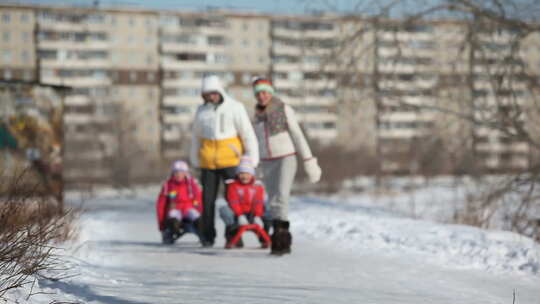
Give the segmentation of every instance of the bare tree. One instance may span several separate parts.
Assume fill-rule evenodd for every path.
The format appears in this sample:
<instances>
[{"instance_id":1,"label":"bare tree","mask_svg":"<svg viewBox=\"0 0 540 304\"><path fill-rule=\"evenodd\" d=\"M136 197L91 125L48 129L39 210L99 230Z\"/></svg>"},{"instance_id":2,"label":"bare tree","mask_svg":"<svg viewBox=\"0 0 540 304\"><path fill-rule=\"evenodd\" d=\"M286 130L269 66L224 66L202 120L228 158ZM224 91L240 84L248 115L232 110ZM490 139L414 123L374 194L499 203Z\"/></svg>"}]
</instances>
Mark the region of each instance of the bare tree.
<instances>
[{"instance_id":1,"label":"bare tree","mask_svg":"<svg viewBox=\"0 0 540 304\"><path fill-rule=\"evenodd\" d=\"M371 102L376 114L374 135L380 160L380 172L417 174L421 172L428 174L468 174L486 186L470 195L466 206L455 220L484 227L490 227L494 214L503 210L508 213L509 229L531 235L540 207L538 187L540 163L540 135L538 123L540 116L539 86L536 56L531 53L539 47L540 24L537 19L540 5L537 1L491 0L444 0L440 1L404 0L387 1L359 1L349 8L349 15L340 17L341 37L322 65L336 64L339 68L337 77L342 78L340 90L347 92L361 91L366 104ZM351 94L344 94L341 103L346 104L356 98ZM336 9L339 1L318 1ZM503 174L503 178L492 179L492 173Z\"/></svg>"}]
</instances>

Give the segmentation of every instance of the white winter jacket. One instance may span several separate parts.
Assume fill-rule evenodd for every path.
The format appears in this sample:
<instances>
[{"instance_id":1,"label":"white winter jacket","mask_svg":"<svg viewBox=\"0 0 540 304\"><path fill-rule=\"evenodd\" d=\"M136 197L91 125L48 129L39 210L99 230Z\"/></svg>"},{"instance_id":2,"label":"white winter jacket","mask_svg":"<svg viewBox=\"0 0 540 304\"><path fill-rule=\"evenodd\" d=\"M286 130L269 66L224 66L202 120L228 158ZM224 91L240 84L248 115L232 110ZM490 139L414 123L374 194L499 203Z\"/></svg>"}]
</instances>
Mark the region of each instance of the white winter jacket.
<instances>
[{"instance_id":1,"label":"white winter jacket","mask_svg":"<svg viewBox=\"0 0 540 304\"><path fill-rule=\"evenodd\" d=\"M259 154L256 136L244 105L231 98L225 91L218 78L212 75L203 79L202 88L202 93L211 92L219 92L223 98L223 102L217 105L210 102L206 102L202 105L198 107L193 124L192 133L192 139L190 153L190 161L194 167L209 169L218 169L236 166L239 164L241 156L245 155L251 158L254 166L257 166L259 161Z\"/></svg>"},{"instance_id":2,"label":"white winter jacket","mask_svg":"<svg viewBox=\"0 0 540 304\"><path fill-rule=\"evenodd\" d=\"M300 127L294 111L289 105L285 104L285 113L287 124L287 131L281 132L273 135L269 135L267 123L263 122L255 122L255 130L258 140L260 155L260 160L268 160L280 158L290 155L294 155L298 152L303 160L311 159L313 156L311 150L303 133Z\"/></svg>"}]
</instances>

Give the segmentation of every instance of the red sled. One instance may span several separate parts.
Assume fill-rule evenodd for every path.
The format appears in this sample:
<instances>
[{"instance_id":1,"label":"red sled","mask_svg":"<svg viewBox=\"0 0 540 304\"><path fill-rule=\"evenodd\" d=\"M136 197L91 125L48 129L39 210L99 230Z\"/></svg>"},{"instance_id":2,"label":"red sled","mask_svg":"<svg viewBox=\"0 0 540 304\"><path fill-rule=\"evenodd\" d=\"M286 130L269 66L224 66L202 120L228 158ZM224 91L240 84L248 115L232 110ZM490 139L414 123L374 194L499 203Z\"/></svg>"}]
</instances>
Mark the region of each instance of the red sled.
<instances>
[{"instance_id":1,"label":"red sled","mask_svg":"<svg viewBox=\"0 0 540 304\"><path fill-rule=\"evenodd\" d=\"M244 225L239 227L237 232L234 236L230 241L226 243L225 248L230 249L234 247L240 239L243 233L247 231L252 231L257 235L259 239L262 243L262 248L267 248L269 247L271 242L270 238L266 232L263 228L256 224L250 224L248 225Z\"/></svg>"}]
</instances>

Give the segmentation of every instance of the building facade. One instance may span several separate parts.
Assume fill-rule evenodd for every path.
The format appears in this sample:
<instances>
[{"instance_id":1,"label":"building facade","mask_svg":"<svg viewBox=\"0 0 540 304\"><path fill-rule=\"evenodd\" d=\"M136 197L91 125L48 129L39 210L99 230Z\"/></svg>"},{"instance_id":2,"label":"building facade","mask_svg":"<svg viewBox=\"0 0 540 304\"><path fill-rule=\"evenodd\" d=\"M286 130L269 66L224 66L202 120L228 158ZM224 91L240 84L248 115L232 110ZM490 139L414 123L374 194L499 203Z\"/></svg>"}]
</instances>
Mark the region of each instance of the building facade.
<instances>
[{"instance_id":1,"label":"building facade","mask_svg":"<svg viewBox=\"0 0 540 304\"><path fill-rule=\"evenodd\" d=\"M252 77L261 75L271 78L280 97L296 109L300 120L311 140L351 150L360 149L379 158L380 173L446 172L452 168L469 168L472 164L480 170L497 171L521 170L530 165L532 150L527 142L509 138L504 132L480 121L502 121L517 114L515 105L529 105L535 96L525 75L538 75L531 67L538 66L540 37L533 35L524 41L518 55L512 52L517 32L452 21L423 21L405 24L399 21L327 15L311 16L270 16L254 13L213 10L204 12L181 12L144 10L2 5L0 9L0 79L26 81L68 86L72 88L65 99L66 179L83 180L123 180L148 173L148 168L159 168L160 163L187 156L191 125L197 106L201 104L200 88L202 76L214 73L221 77L229 93L253 112L255 102L251 87ZM535 110L521 114L522 123L534 130ZM468 117L468 123L456 117Z\"/></svg>"}]
</instances>

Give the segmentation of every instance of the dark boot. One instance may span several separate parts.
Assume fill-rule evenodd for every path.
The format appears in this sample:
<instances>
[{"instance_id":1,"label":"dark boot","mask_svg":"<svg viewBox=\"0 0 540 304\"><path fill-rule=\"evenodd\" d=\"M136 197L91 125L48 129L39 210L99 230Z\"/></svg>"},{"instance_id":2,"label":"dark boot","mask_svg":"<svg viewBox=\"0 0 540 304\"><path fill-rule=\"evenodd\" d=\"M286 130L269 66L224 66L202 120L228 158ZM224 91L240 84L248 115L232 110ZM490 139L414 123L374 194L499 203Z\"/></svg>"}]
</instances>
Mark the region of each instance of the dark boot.
<instances>
[{"instance_id":1,"label":"dark boot","mask_svg":"<svg viewBox=\"0 0 540 304\"><path fill-rule=\"evenodd\" d=\"M268 235L270 233L270 229L272 226L272 220L266 219L263 218L263 228Z\"/></svg>"},{"instance_id":2,"label":"dark boot","mask_svg":"<svg viewBox=\"0 0 540 304\"><path fill-rule=\"evenodd\" d=\"M272 241L271 250L271 254L276 255L281 255L290 253L291 249L292 237L289 231L289 221L274 220L273 225L274 231L271 237L271 243Z\"/></svg>"},{"instance_id":3,"label":"dark boot","mask_svg":"<svg viewBox=\"0 0 540 304\"><path fill-rule=\"evenodd\" d=\"M172 232L169 228L165 228L162 232L162 242L163 244L170 245L174 243L173 233Z\"/></svg>"},{"instance_id":4,"label":"dark boot","mask_svg":"<svg viewBox=\"0 0 540 304\"><path fill-rule=\"evenodd\" d=\"M232 226L227 226L225 229L225 234L226 244L225 248L229 249L233 247L229 245L233 238L236 234L238 231L238 227L235 225L230 225ZM244 245L242 239L240 238L234 247L237 248L242 248Z\"/></svg>"}]
</instances>

